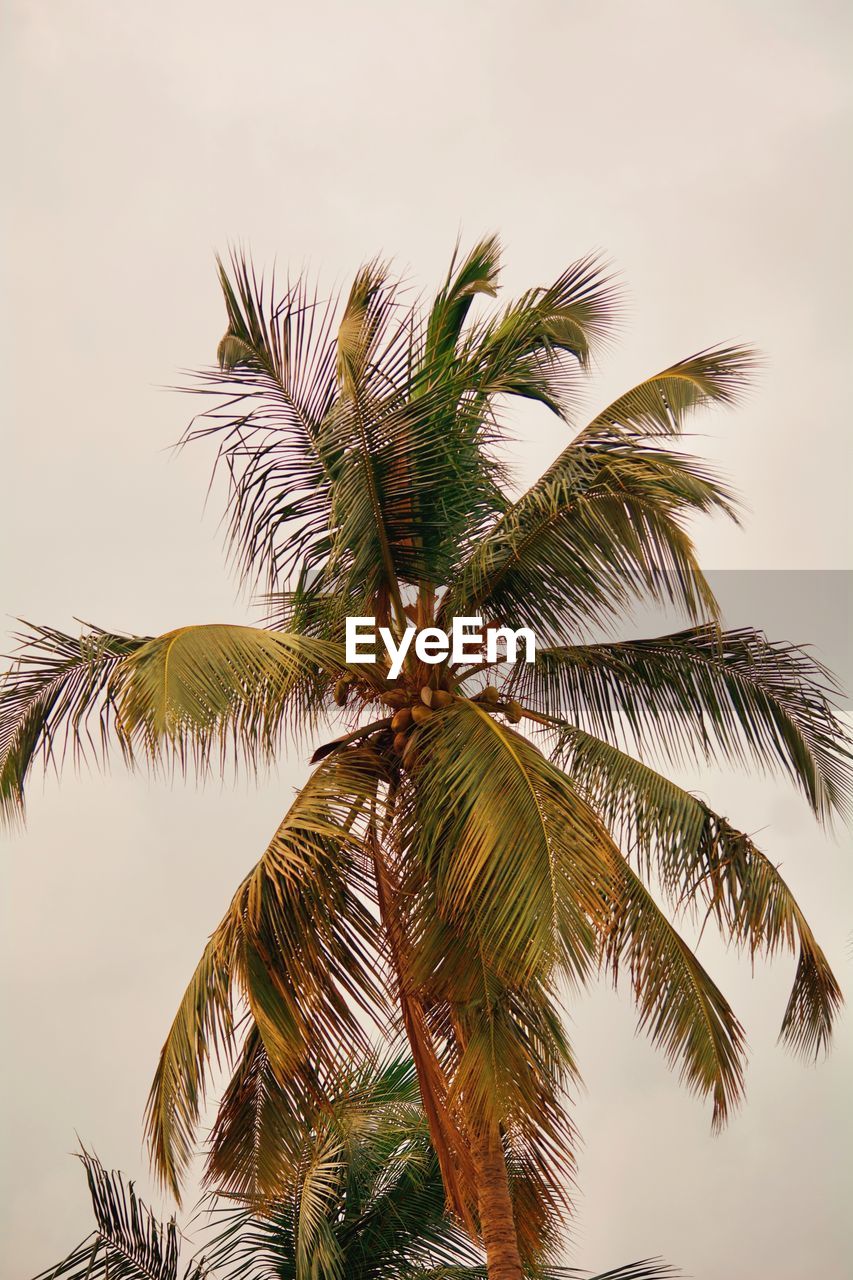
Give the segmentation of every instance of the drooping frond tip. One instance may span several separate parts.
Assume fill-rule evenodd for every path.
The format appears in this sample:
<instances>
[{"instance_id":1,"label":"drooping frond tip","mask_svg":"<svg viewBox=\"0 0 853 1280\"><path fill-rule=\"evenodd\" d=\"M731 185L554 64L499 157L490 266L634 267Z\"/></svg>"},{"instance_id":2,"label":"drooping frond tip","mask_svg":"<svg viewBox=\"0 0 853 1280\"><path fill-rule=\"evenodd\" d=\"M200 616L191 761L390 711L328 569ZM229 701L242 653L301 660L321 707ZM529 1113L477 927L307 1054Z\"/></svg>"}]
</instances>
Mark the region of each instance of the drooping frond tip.
<instances>
[{"instance_id":1,"label":"drooping frond tip","mask_svg":"<svg viewBox=\"0 0 853 1280\"><path fill-rule=\"evenodd\" d=\"M808 1058L828 1048L842 1001L840 987L800 908L779 870L745 833L736 830L704 802L646 764L601 739L565 722L560 729L555 754L588 801L626 848L631 849L644 876L657 876L674 910L697 914L697 909L716 922L724 938L732 939L752 956L773 957L780 949L799 953L798 968L779 1037L790 1047Z\"/></svg>"},{"instance_id":2,"label":"drooping frond tip","mask_svg":"<svg viewBox=\"0 0 853 1280\"><path fill-rule=\"evenodd\" d=\"M50 627L21 623L28 629L16 637L21 645L12 658L12 666L0 679L0 820L12 823L23 818L25 787L33 765L39 758L45 766L61 763L67 751L76 764L85 759L102 759L110 739L115 740L127 757L131 748L117 715L114 677L121 663L145 643L145 638L114 634L88 626L80 636L72 636Z\"/></svg>"}]
</instances>

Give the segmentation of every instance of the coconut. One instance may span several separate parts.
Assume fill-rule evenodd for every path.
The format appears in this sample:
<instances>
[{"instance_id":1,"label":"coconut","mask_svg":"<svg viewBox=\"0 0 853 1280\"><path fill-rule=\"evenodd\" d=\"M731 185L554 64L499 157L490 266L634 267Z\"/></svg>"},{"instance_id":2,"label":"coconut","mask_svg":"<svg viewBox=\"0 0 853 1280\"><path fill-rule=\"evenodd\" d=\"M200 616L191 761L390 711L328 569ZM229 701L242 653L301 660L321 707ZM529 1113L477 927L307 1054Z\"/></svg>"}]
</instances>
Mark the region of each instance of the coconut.
<instances>
[{"instance_id":1,"label":"coconut","mask_svg":"<svg viewBox=\"0 0 853 1280\"><path fill-rule=\"evenodd\" d=\"M380 700L386 705L397 710L407 702L407 693L402 689L397 688L384 692L380 696Z\"/></svg>"},{"instance_id":2,"label":"coconut","mask_svg":"<svg viewBox=\"0 0 853 1280\"><path fill-rule=\"evenodd\" d=\"M432 717L433 711L428 707L422 703L413 705L411 710L411 714L413 722L418 725L424 723Z\"/></svg>"},{"instance_id":3,"label":"coconut","mask_svg":"<svg viewBox=\"0 0 853 1280\"><path fill-rule=\"evenodd\" d=\"M432 689L428 686L423 686L420 692L421 701L427 706L432 706L434 701L434 694Z\"/></svg>"},{"instance_id":4,"label":"coconut","mask_svg":"<svg viewBox=\"0 0 853 1280\"><path fill-rule=\"evenodd\" d=\"M493 704L498 702L500 697L499 692L496 687L491 685L485 687L481 692L480 697L482 700Z\"/></svg>"},{"instance_id":5,"label":"coconut","mask_svg":"<svg viewBox=\"0 0 853 1280\"><path fill-rule=\"evenodd\" d=\"M455 700L454 695L446 690L432 690L432 696L431 705L433 709L438 709L446 707L452 704Z\"/></svg>"},{"instance_id":6,"label":"coconut","mask_svg":"<svg viewBox=\"0 0 853 1280\"><path fill-rule=\"evenodd\" d=\"M408 728L412 721L412 713L410 707L404 707L396 712L391 722L391 728L397 733Z\"/></svg>"},{"instance_id":7,"label":"coconut","mask_svg":"<svg viewBox=\"0 0 853 1280\"><path fill-rule=\"evenodd\" d=\"M511 723L515 724L519 723L523 715L523 709L517 701L513 700L509 700L506 704L505 713L507 720Z\"/></svg>"},{"instance_id":8,"label":"coconut","mask_svg":"<svg viewBox=\"0 0 853 1280\"><path fill-rule=\"evenodd\" d=\"M393 743L393 748L398 754L402 755L408 741L408 737L404 732L399 732L394 736Z\"/></svg>"},{"instance_id":9,"label":"coconut","mask_svg":"<svg viewBox=\"0 0 853 1280\"><path fill-rule=\"evenodd\" d=\"M333 696L335 702L337 706L342 707L346 705L349 691L349 679L343 678L337 681L334 687Z\"/></svg>"}]
</instances>

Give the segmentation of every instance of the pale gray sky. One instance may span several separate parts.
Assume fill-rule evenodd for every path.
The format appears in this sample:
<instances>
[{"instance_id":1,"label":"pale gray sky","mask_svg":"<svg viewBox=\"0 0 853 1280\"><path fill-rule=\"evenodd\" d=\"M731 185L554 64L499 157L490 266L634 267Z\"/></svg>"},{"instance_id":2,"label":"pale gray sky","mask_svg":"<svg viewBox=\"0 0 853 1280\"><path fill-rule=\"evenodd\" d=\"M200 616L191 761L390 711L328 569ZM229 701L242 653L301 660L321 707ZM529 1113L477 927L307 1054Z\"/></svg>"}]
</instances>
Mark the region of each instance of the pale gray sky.
<instances>
[{"instance_id":1,"label":"pale gray sky","mask_svg":"<svg viewBox=\"0 0 853 1280\"><path fill-rule=\"evenodd\" d=\"M417 286L430 287L444 271L453 240L497 229L505 239L507 290L549 281L573 258L600 247L622 273L631 298L622 341L602 362L591 407L645 375L716 340L753 339L768 356L762 381L741 411L702 419L702 448L728 468L752 509L745 531L714 523L696 530L705 563L717 569L849 569L849 418L851 11L846 3L474 3L220 3L214 0L119 5L102 0L6 0L3 85L7 186L3 364L9 414L3 437L0 605L6 613L69 627L75 617L141 633L248 616L223 565L215 511L201 512L210 456L199 450L169 457L189 406L158 388L211 357L224 325L211 254L237 240L262 263L312 264L331 285L379 250L395 255ZM261 850L305 767L295 758L261 789L167 788L115 771L33 789L27 833L3 840L3 1277L27 1277L72 1247L89 1227L86 1193L70 1152L77 1133L103 1157L150 1186L140 1142L142 1108L160 1043L194 961L239 878ZM660 1251L699 1280L838 1278L850 1271L851 1029L846 1019L832 1060L806 1069L773 1045L793 962L756 972L709 941L702 952L746 1023L752 1048L747 1104L721 1138L710 1138L708 1110L684 1092L634 1028L629 1006L599 991L574 1011L574 1030L589 1089L579 1104L582 1187L571 1260L593 1268ZM684 779L761 839L796 887L845 986L850 987L851 850L819 834L799 801L774 783L698 773ZM849 628L840 576L727 575L719 581L734 622L752 620L843 663ZM562 443L554 422L519 414L521 476L544 466Z\"/></svg>"}]
</instances>

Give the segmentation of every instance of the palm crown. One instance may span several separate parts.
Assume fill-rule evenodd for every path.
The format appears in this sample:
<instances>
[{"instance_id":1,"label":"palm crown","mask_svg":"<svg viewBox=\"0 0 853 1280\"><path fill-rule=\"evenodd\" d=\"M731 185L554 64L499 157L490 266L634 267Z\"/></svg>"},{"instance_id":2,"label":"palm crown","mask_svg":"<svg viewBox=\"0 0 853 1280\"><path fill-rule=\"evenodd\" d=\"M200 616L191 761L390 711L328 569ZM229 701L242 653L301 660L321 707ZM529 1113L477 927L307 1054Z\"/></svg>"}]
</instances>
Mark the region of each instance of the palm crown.
<instances>
[{"instance_id":1,"label":"palm crown","mask_svg":"<svg viewBox=\"0 0 853 1280\"><path fill-rule=\"evenodd\" d=\"M31 629L1 697L0 795L11 814L22 805L26 774L36 756L52 756L65 730L77 750L115 738L126 757L218 769L234 757L256 768L342 710L347 731L315 752L316 767L208 942L165 1043L149 1103L148 1128L155 1165L176 1193L194 1149L201 1108L220 1052L237 1065L217 1116L208 1174L233 1190L267 1194L277 1178L276 1129L253 1082L271 1076L296 1109L324 1093L342 1055L363 1051L374 1027L407 1036L450 1206L485 1244L490 1276L509 1279L550 1247L571 1176L571 1130L561 1097L577 1070L560 1019L561 993L600 970L628 974L642 1025L722 1124L743 1090L744 1035L731 1007L649 890L656 884L673 907L703 910L750 953L796 948L800 956L781 1036L807 1054L827 1045L841 992L781 874L749 837L646 763L647 758L749 761L787 773L822 822L845 806L851 764L829 674L803 650L749 629L725 632L686 528L697 511L737 515L734 495L708 467L676 446L689 411L735 400L755 361L749 349L716 347L676 364L622 396L575 435L531 489L513 500L500 452L507 401L529 397L568 421L577 384L614 315L613 284L590 258L495 313L471 312L477 295L496 293L500 250L493 237L455 260L432 303L409 302L381 262L362 268L345 300L323 304L302 280L277 295L238 257L220 270L229 328L197 389L214 397L186 437L214 436L231 487L228 515L232 551L247 581L265 584L265 626L191 626L155 638ZM542 644L533 664L422 662L411 649L396 680L385 665L346 661L345 618L372 615L395 634L480 615L487 626L531 627ZM652 640L589 642L590 627L609 636L628 605L642 599L675 605L692 625Z\"/></svg>"}]
</instances>

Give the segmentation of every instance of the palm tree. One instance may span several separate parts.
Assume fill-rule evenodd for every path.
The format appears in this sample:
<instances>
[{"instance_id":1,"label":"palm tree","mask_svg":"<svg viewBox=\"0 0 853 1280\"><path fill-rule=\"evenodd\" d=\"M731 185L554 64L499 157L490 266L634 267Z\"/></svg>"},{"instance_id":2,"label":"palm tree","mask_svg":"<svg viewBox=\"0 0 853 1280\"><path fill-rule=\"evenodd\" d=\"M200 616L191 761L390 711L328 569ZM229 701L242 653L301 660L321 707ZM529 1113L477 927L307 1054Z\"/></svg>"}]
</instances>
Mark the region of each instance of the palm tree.
<instances>
[{"instance_id":1,"label":"palm tree","mask_svg":"<svg viewBox=\"0 0 853 1280\"><path fill-rule=\"evenodd\" d=\"M165 1225L143 1204L133 1186L116 1171L108 1172L90 1152L81 1152L96 1223L94 1231L60 1263L40 1274L38 1280L200 1280L428 1280L475 1280L486 1275L481 1259L464 1232L447 1217L442 1179L420 1101L416 1074L410 1060L398 1057L370 1061L340 1074L333 1104L300 1117L285 1116L286 1135L281 1148L276 1195L260 1204L255 1198L209 1199L204 1211L206 1245L181 1265L183 1237L174 1217ZM659 1260L647 1260L592 1280L664 1280L677 1274ZM530 1268L530 1280L581 1280L581 1272L541 1264Z\"/></svg>"},{"instance_id":2,"label":"palm tree","mask_svg":"<svg viewBox=\"0 0 853 1280\"><path fill-rule=\"evenodd\" d=\"M831 675L805 651L748 628L727 632L685 527L695 513L738 514L732 490L680 444L689 411L735 401L756 360L748 349L718 346L674 365L627 392L572 435L540 479L514 499L503 455L507 406L522 396L569 423L578 386L615 315L614 285L590 258L496 312L480 309L477 296L496 294L500 245L491 237L454 261L433 301L407 300L383 263L365 265L345 299L323 303L303 279L277 293L238 255L219 270L229 323L214 366L194 386L208 400L185 438L213 437L229 483L230 550L247 584L263 587L264 626L189 626L154 638L30 627L0 700L0 794L10 814L20 813L30 765L117 741L125 757L183 769L263 768L286 738L303 742L338 714L346 730L314 752L315 768L209 940L166 1039L146 1117L154 1165L176 1196L193 1152L203 1104L220 1055L237 1065L217 1121L208 1175L226 1186L237 1180L245 1143L275 1141L261 1080L275 1079L295 1113L323 1096L341 1055L365 1053L373 1031L406 1033L451 1211L484 1246L490 1280L517 1280L565 1211L572 1172L572 1130L562 1099L578 1072L560 1015L563 996L602 969L615 980L626 970L641 1024L722 1125L743 1092L744 1033L731 1007L656 899L658 889L675 912L703 912L752 955L789 948L800 953L781 1038L807 1055L826 1048L841 998L835 978L787 884L753 839L653 768L650 759L749 762L787 774L823 823L845 806L852 771ZM410 647L397 677L388 663L347 659L346 618L368 616L397 644L408 627L449 629L455 619L480 617L496 644L465 660L425 661ZM690 625L652 640L611 639L636 600L675 606ZM498 628L532 628L540 643L534 662L507 663ZM276 1162L260 1159L259 1193Z\"/></svg>"}]
</instances>

